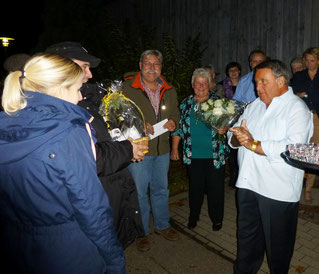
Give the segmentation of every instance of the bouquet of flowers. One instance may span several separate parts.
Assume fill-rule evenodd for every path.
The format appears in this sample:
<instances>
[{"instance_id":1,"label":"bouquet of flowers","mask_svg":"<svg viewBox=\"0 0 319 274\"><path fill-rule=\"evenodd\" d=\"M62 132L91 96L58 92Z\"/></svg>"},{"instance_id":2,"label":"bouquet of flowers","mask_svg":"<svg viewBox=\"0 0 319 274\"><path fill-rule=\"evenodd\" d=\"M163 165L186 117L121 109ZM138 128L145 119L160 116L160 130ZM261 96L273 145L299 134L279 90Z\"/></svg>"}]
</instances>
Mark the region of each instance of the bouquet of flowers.
<instances>
[{"instance_id":1,"label":"bouquet of flowers","mask_svg":"<svg viewBox=\"0 0 319 274\"><path fill-rule=\"evenodd\" d=\"M126 140L131 137L135 143L140 142L147 145L149 137L146 134L146 129L144 117L142 112L140 108L131 100L123 95L121 90L122 88L122 81L116 81L118 80L112 82L108 88L107 87L108 93L103 98L100 106L99 113L104 119L108 127L110 135L114 141L119 141Z\"/></svg>"},{"instance_id":2,"label":"bouquet of flowers","mask_svg":"<svg viewBox=\"0 0 319 274\"><path fill-rule=\"evenodd\" d=\"M196 111L199 119L205 123L209 128L217 129L221 128L225 126L232 126L238 119L243 112L248 103L241 103L241 102L225 98L220 99L209 99L203 102L199 102L196 107Z\"/></svg>"}]
</instances>

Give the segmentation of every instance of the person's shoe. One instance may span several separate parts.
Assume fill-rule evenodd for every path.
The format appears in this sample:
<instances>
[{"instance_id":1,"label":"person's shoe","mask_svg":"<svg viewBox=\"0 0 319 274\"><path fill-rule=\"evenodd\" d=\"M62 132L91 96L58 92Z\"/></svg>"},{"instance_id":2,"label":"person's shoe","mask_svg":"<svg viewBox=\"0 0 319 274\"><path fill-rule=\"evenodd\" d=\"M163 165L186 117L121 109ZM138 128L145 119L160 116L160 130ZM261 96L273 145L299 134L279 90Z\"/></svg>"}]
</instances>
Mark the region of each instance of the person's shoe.
<instances>
[{"instance_id":1,"label":"person's shoe","mask_svg":"<svg viewBox=\"0 0 319 274\"><path fill-rule=\"evenodd\" d=\"M216 224L215 225L214 223L212 227L213 231L219 231L222 227L222 222Z\"/></svg>"},{"instance_id":2,"label":"person's shoe","mask_svg":"<svg viewBox=\"0 0 319 274\"><path fill-rule=\"evenodd\" d=\"M155 228L154 232L157 234L161 235L166 239L172 241L180 240L178 239L180 238L178 233L171 227L161 230L156 230Z\"/></svg>"},{"instance_id":3,"label":"person's shoe","mask_svg":"<svg viewBox=\"0 0 319 274\"><path fill-rule=\"evenodd\" d=\"M136 244L137 250L141 251L144 252L142 251L147 251L151 249L151 244L150 237L148 236L144 236L146 237L142 237L136 238Z\"/></svg>"},{"instance_id":4,"label":"person's shoe","mask_svg":"<svg viewBox=\"0 0 319 274\"><path fill-rule=\"evenodd\" d=\"M197 226L197 222L193 222L189 221L187 226L189 230L190 229L193 229Z\"/></svg>"}]
</instances>

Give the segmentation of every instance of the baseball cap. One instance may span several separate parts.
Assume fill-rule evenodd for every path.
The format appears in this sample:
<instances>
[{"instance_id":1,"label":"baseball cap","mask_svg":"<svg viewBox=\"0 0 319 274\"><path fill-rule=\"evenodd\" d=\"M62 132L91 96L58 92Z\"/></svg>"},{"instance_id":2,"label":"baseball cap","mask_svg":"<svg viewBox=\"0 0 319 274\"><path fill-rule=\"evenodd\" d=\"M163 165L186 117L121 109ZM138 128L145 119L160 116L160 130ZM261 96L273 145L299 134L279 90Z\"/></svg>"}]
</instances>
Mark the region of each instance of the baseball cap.
<instances>
[{"instance_id":1,"label":"baseball cap","mask_svg":"<svg viewBox=\"0 0 319 274\"><path fill-rule=\"evenodd\" d=\"M82 61L88 62L90 63L90 67L94 68L98 66L102 60L98 58L89 54L87 50L79 43L78 42L66 41L67 42L62 42L54 44L50 46L46 49L46 52L60 54L58 55L72 59L76 59Z\"/></svg>"}]
</instances>

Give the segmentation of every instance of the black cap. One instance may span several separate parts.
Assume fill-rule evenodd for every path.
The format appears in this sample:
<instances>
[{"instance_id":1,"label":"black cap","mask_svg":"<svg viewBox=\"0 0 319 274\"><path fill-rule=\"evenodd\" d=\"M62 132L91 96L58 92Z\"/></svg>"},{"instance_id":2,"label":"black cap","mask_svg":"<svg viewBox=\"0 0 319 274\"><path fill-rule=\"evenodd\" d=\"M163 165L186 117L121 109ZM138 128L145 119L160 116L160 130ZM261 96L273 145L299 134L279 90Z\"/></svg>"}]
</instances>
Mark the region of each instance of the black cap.
<instances>
[{"instance_id":1,"label":"black cap","mask_svg":"<svg viewBox=\"0 0 319 274\"><path fill-rule=\"evenodd\" d=\"M90 63L90 67L94 68L98 66L100 63L101 59L98 58L94 56L88 54L88 52L81 44L77 42L67 41L68 42L63 42L57 43L48 47L45 52L60 54L59 55L72 59L76 59L81 61L88 62Z\"/></svg>"}]
</instances>

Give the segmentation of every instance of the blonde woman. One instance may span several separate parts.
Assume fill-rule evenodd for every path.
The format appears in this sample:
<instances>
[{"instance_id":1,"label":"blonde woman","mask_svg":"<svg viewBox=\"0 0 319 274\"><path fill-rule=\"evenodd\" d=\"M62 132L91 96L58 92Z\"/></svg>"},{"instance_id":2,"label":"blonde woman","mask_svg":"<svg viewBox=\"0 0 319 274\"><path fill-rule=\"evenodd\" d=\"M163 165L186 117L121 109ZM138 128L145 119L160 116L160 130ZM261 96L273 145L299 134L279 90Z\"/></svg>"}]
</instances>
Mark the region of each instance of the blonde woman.
<instances>
[{"instance_id":1,"label":"blonde woman","mask_svg":"<svg viewBox=\"0 0 319 274\"><path fill-rule=\"evenodd\" d=\"M294 93L304 100L309 108L313 113L314 133L310 141L314 143L319 143L319 47L313 47L307 49L303 54L304 64L305 62L306 69L295 73L292 79L292 86ZM309 170L307 174L306 186L304 192L304 201L310 203L312 202L311 190L315 183L318 173L313 170Z\"/></svg>"},{"instance_id":2,"label":"blonde woman","mask_svg":"<svg viewBox=\"0 0 319 274\"><path fill-rule=\"evenodd\" d=\"M83 79L83 73L80 67L72 61L54 54L47 53L34 56L25 65L23 70L10 73L5 80L2 103L4 112L0 113L0 212L3 225L1 239L5 262L10 273L125 273L125 260L113 226L113 218L108 199L96 174L94 142L90 126L91 115L76 104L82 97L80 91Z\"/></svg>"}]
</instances>

